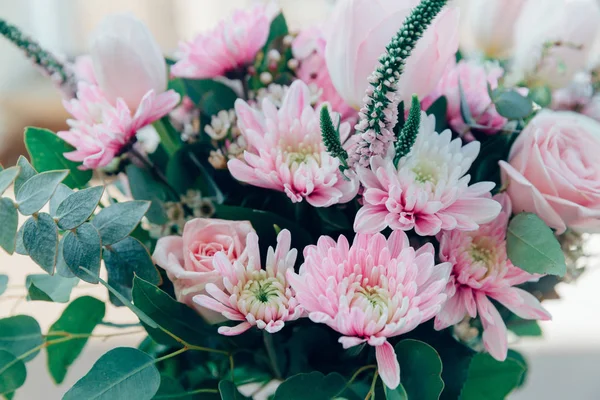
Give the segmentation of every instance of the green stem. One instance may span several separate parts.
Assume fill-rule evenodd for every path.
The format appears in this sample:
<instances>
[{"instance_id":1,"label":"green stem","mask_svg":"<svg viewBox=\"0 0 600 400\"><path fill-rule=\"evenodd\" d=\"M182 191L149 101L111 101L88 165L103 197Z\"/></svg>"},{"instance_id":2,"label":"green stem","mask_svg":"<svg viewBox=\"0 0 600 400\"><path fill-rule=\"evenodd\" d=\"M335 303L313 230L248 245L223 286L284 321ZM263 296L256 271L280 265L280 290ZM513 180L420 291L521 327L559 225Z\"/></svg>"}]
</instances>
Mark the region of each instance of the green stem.
<instances>
[{"instance_id":1,"label":"green stem","mask_svg":"<svg viewBox=\"0 0 600 400\"><path fill-rule=\"evenodd\" d=\"M159 358L155 359L154 363L158 363L163 361L177 356L181 354L190 350L189 348L185 347L182 348L174 352Z\"/></svg>"},{"instance_id":2,"label":"green stem","mask_svg":"<svg viewBox=\"0 0 600 400\"><path fill-rule=\"evenodd\" d=\"M274 374L277 379L282 379L282 375L277 362L276 354L273 341L273 335L263 330L263 337L265 346L270 362L272 369Z\"/></svg>"},{"instance_id":3,"label":"green stem","mask_svg":"<svg viewBox=\"0 0 600 400\"><path fill-rule=\"evenodd\" d=\"M375 371L370 389L365 398L365 400L373 399L374 398L375 388L377 381L378 376L378 371Z\"/></svg>"}]
</instances>

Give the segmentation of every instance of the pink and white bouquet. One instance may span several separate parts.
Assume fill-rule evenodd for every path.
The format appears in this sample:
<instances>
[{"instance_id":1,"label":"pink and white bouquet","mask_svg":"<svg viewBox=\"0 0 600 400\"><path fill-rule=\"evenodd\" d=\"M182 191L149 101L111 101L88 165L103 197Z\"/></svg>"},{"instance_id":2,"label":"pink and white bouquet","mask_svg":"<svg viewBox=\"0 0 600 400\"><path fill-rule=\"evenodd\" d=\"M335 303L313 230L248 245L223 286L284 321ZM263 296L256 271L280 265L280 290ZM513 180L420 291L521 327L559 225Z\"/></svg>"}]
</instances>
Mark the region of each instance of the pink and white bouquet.
<instances>
[{"instance_id":1,"label":"pink and white bouquet","mask_svg":"<svg viewBox=\"0 0 600 400\"><path fill-rule=\"evenodd\" d=\"M338 0L326 25L292 32L275 3L238 10L211 29L180 45L172 58L165 58L147 28L131 14L106 17L92 37L90 53L70 63L58 59L2 20L0 33L19 46L63 90L69 129L56 133L28 127L24 136L30 158L0 172L0 195L13 185L14 195L0 198L0 245L6 252L27 255L47 273L27 277L28 300L70 303L46 334L31 316L18 315L0 320L0 393L9 399L25 381L27 361L46 348L50 376L60 384L68 373L83 375L63 399L267 398L282 399L502 399L524 383L527 367L524 357L508 347L516 335L539 335L538 321L552 318L541 302L555 296L554 285L580 275L584 234L600 231L600 70L593 38L600 38L600 8L595 0L380 0ZM71 290L80 280L107 287L112 305L129 307L149 337L137 348L116 348L103 355L87 373L69 370L98 324L128 328L105 320L105 303L88 295L71 300ZM0 294L7 283L0 274Z\"/></svg>"}]
</instances>

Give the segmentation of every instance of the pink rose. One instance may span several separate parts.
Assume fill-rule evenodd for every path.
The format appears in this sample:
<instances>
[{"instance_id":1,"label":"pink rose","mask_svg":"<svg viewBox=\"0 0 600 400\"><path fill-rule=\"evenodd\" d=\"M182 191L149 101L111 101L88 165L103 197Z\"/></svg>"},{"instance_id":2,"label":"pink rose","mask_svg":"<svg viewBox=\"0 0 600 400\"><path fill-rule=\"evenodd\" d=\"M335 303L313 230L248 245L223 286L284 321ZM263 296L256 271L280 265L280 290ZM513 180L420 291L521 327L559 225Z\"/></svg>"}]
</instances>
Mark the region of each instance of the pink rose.
<instances>
[{"instance_id":1,"label":"pink rose","mask_svg":"<svg viewBox=\"0 0 600 400\"><path fill-rule=\"evenodd\" d=\"M328 22L327 46L325 56L328 70L335 88L348 105L357 108L362 106L368 83L367 79L377 65L379 57L385 52L385 47L401 27L413 8L419 4L421 0L339 0L336 5L331 18ZM455 7L450 6L444 8L425 32L418 42L406 64L405 69L398 83L398 92L401 100L408 104L413 93L422 98L429 94L436 86L448 63L453 61L458 47L459 10Z\"/></svg>"},{"instance_id":2,"label":"pink rose","mask_svg":"<svg viewBox=\"0 0 600 400\"><path fill-rule=\"evenodd\" d=\"M600 232L600 124L592 119L573 112L541 111L526 127L515 142L511 150L508 163L500 162L503 173L503 183L508 185L508 193L512 201L515 212L527 211L535 213L560 234L568 227L579 231L592 232Z\"/></svg>"},{"instance_id":3,"label":"pink rose","mask_svg":"<svg viewBox=\"0 0 600 400\"><path fill-rule=\"evenodd\" d=\"M243 261L247 258L246 249L246 235L254 230L248 221L230 221L215 219L195 219L186 223L182 237L176 236L168 236L158 240L153 256L155 263L166 271L169 278L173 283L177 300L197 309L204 317L210 320L216 314L196 306L192 299L195 295L203 293L206 284L216 282L220 277L213 267L213 257L219 252L224 252L229 260L233 261L238 260Z\"/></svg>"}]
</instances>

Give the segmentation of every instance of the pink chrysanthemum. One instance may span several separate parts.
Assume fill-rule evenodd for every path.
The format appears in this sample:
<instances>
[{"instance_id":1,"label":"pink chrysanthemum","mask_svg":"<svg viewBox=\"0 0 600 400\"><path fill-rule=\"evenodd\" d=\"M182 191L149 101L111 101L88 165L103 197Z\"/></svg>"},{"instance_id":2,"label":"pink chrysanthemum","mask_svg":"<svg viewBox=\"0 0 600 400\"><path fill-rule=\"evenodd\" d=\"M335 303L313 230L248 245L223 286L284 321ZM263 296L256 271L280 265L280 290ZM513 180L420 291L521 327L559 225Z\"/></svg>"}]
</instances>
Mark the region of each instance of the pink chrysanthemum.
<instances>
[{"instance_id":1,"label":"pink chrysanthemum","mask_svg":"<svg viewBox=\"0 0 600 400\"><path fill-rule=\"evenodd\" d=\"M78 87L77 98L63 102L66 109L74 118L67 121L71 129L67 131L58 132L58 136L76 148L76 150L65 154L66 158L73 161L83 162L82 169L93 169L106 166L129 144L139 129L159 119L170 112L179 102L180 96L175 92L171 90L157 95L153 90L148 91L141 101L134 114L122 98L118 98L114 104L110 102L98 86L91 85L81 81Z\"/></svg>"},{"instance_id":2,"label":"pink chrysanthemum","mask_svg":"<svg viewBox=\"0 0 600 400\"><path fill-rule=\"evenodd\" d=\"M198 35L192 41L180 43L178 54L179 61L171 67L171 73L175 76L196 79L212 78L225 75L229 72L245 67L253 62L256 55L264 45L268 37L271 20L273 19L279 10L273 3L266 5L257 5L249 9L236 10L230 18L222 21L212 30Z\"/></svg>"},{"instance_id":3,"label":"pink chrysanthemum","mask_svg":"<svg viewBox=\"0 0 600 400\"><path fill-rule=\"evenodd\" d=\"M417 250L409 246L408 238L403 231L394 231L387 241L382 234L366 235L358 233L351 247L344 236L340 236L337 243L330 237L322 236L316 246L309 246L304 250L305 261L298 274L289 271L288 278L295 291L297 299L313 322L326 324L343 335L339 340L345 349L365 342L375 347L379 372L384 383L391 388L397 387L400 381L400 368L393 347L386 339L408 332L437 314L446 298L444 291L448 282L451 265L447 263L435 265L433 245L429 243Z\"/></svg>"},{"instance_id":4,"label":"pink chrysanthemum","mask_svg":"<svg viewBox=\"0 0 600 400\"><path fill-rule=\"evenodd\" d=\"M435 320L435 328L439 330L458 323L468 315L474 319L479 314L483 327L483 342L485 347L495 359L502 361L507 357L507 329L500 314L489 298L496 300L520 317L526 319L549 320L551 316L533 295L514 286L540 277L528 273L513 265L507 257L505 235L511 211L510 199L506 194L494 196L503 206L503 210L495 220L482 226L475 232L442 232L438 237L440 244L439 256L442 261L450 262L453 266L451 277L447 290L449 298Z\"/></svg>"},{"instance_id":5,"label":"pink chrysanthemum","mask_svg":"<svg viewBox=\"0 0 600 400\"><path fill-rule=\"evenodd\" d=\"M282 230L277 237L277 249L270 247L267 254L265 270L261 268L257 233L252 232L247 235L246 242L247 259L232 261L223 253L217 253L214 258L213 265L215 269L222 276L222 286L211 283L207 284L205 289L209 296L205 295L198 295L193 298L194 302L201 306L220 313L231 321L244 321L233 327L222 327L218 329L219 333L230 336L241 334L253 326L271 333L276 333L282 329L285 322L297 319L302 315L303 311L289 285L286 275L287 271L292 271L297 257L297 249L290 249L291 241L291 233L287 230Z\"/></svg>"},{"instance_id":6,"label":"pink chrysanthemum","mask_svg":"<svg viewBox=\"0 0 600 400\"><path fill-rule=\"evenodd\" d=\"M358 177L365 189L363 196L364 205L357 214L354 226L355 232L368 233L378 232L388 227L394 230L409 230L414 228L417 234L424 236L432 236L443 230L476 230L480 224L489 222L497 216L501 208L499 204L486 196L495 185L491 182L480 182L469 186L470 176L465 175L478 154L480 146L479 142L472 142L464 146L459 138L452 140L452 134L448 129L440 134L435 132L435 118L422 113L420 129L414 145L410 153L399 161L398 166L394 167L393 154L383 158L379 155L370 159L370 168L356 167Z\"/></svg>"},{"instance_id":7,"label":"pink chrysanthemum","mask_svg":"<svg viewBox=\"0 0 600 400\"><path fill-rule=\"evenodd\" d=\"M356 196L359 186L355 175L349 172L344 177L339 169L340 160L331 156L326 150L322 139L319 118L320 108L314 109L310 104L310 93L306 84L298 80L293 83L283 99L283 104L278 110L269 99L263 99L261 113L239 98L235 104L239 127L249 149L244 154L244 160L234 159L228 162L229 171L238 180L256 186L285 192L292 202L299 202L304 199L314 207L328 207L335 204L348 202ZM342 142L348 137L350 130L349 124L343 122L340 126L340 135ZM335 113L334 120L339 120L339 116Z\"/></svg>"}]
</instances>

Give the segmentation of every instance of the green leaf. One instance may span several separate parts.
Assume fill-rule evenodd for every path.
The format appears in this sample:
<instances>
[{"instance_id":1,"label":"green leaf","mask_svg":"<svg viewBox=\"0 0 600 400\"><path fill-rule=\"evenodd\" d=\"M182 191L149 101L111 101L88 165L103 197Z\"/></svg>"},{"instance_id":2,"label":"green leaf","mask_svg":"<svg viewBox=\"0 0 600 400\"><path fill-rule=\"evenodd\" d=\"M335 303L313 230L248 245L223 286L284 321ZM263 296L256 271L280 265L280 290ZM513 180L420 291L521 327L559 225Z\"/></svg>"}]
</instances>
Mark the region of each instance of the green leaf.
<instances>
[{"instance_id":1,"label":"green leaf","mask_svg":"<svg viewBox=\"0 0 600 400\"><path fill-rule=\"evenodd\" d=\"M194 103L202 112L209 117L215 115L222 110L229 110L234 108L234 104L238 96L231 88L222 83L209 79L192 80L184 78L184 82L187 94Z\"/></svg>"},{"instance_id":2,"label":"green leaf","mask_svg":"<svg viewBox=\"0 0 600 400\"><path fill-rule=\"evenodd\" d=\"M31 158L33 166L37 171L41 172L57 170L68 170L69 174L64 183L71 188L80 188L85 186L92 177L92 170L79 170L78 168L82 164L68 160L64 157L64 153L70 152L76 150L51 131L44 129L29 127L25 129L25 144Z\"/></svg>"},{"instance_id":3,"label":"green leaf","mask_svg":"<svg viewBox=\"0 0 600 400\"><path fill-rule=\"evenodd\" d=\"M528 94L528 98L542 107L547 107L551 105L552 101L552 90L547 86L537 86L539 87L530 88Z\"/></svg>"},{"instance_id":4,"label":"green leaf","mask_svg":"<svg viewBox=\"0 0 600 400\"><path fill-rule=\"evenodd\" d=\"M515 350L509 349L507 354L507 358L515 361L521 365L523 367L524 371L519 382L517 386L517 388L521 387L525 384L527 380L528 370L529 369L527 361L523 355Z\"/></svg>"},{"instance_id":5,"label":"green leaf","mask_svg":"<svg viewBox=\"0 0 600 400\"><path fill-rule=\"evenodd\" d=\"M460 400L503 400L513 389L517 387L525 368L516 360L508 358L506 361L502 362L496 360L486 353L479 353L474 356L469 367L468 377L463 388L460 396Z\"/></svg>"},{"instance_id":6,"label":"green leaf","mask_svg":"<svg viewBox=\"0 0 600 400\"><path fill-rule=\"evenodd\" d=\"M59 241L56 267L56 271L59 276L66 278L74 278L75 276L66 263L64 259L64 237Z\"/></svg>"},{"instance_id":7,"label":"green leaf","mask_svg":"<svg viewBox=\"0 0 600 400\"><path fill-rule=\"evenodd\" d=\"M26 249L25 248L23 241L23 232L25 227L24 223L17 231L16 240L15 253L22 255L28 256L29 255Z\"/></svg>"},{"instance_id":8,"label":"green leaf","mask_svg":"<svg viewBox=\"0 0 600 400\"><path fill-rule=\"evenodd\" d=\"M447 115L448 102L446 96L441 96L434 102L431 105L425 112L429 115L434 115L436 123L435 127L435 131L439 133L443 131L448 128Z\"/></svg>"},{"instance_id":9,"label":"green leaf","mask_svg":"<svg viewBox=\"0 0 600 400\"><path fill-rule=\"evenodd\" d=\"M16 244L16 237L18 226L18 212L12 200L7 198L1 198L0 201L0 246L8 253L12 255L14 253Z\"/></svg>"},{"instance_id":10,"label":"green leaf","mask_svg":"<svg viewBox=\"0 0 600 400\"><path fill-rule=\"evenodd\" d=\"M155 360L146 354L136 349L121 347L112 350L103 355L94 365L91 370L72 387L64 396L62 400L79 400L83 399L90 400L150 400L156 393L160 385L160 374L155 365Z\"/></svg>"},{"instance_id":11,"label":"green leaf","mask_svg":"<svg viewBox=\"0 0 600 400\"><path fill-rule=\"evenodd\" d=\"M128 237L121 241L105 248L103 255L108 274L108 283L125 297L131 300L131 292L135 275L154 284L160 284L161 278L147 249L136 239L131 237ZM113 304L122 305L114 302L116 299L111 298Z\"/></svg>"},{"instance_id":12,"label":"green leaf","mask_svg":"<svg viewBox=\"0 0 600 400\"><path fill-rule=\"evenodd\" d=\"M102 244L105 246L111 245L127 237L137 226L150 207L150 203L146 201L129 201L131 202L117 203L112 205L104 209L93 218L92 223L96 228L100 234L102 239Z\"/></svg>"},{"instance_id":13,"label":"green leaf","mask_svg":"<svg viewBox=\"0 0 600 400\"><path fill-rule=\"evenodd\" d=\"M276 235L274 225L278 226L282 229L286 229L290 230L292 238L292 247L297 248L303 248L315 242L307 231L295 223L277 215L269 212L240 207L221 205L215 205L215 218L236 221L250 221L256 231L261 239L261 245L273 244L276 243Z\"/></svg>"},{"instance_id":14,"label":"green leaf","mask_svg":"<svg viewBox=\"0 0 600 400\"><path fill-rule=\"evenodd\" d=\"M54 194L50 200L49 207L49 212L51 216L56 217L56 213L59 206L67 197L75 192L67 186L62 183L58 185Z\"/></svg>"},{"instance_id":15,"label":"green leaf","mask_svg":"<svg viewBox=\"0 0 600 400\"><path fill-rule=\"evenodd\" d=\"M170 121L168 116L166 116L158 120L153 123L153 126L156 130L159 136L161 145L162 145L169 156L173 157L177 150L182 146L181 135L173 126Z\"/></svg>"},{"instance_id":16,"label":"green leaf","mask_svg":"<svg viewBox=\"0 0 600 400\"><path fill-rule=\"evenodd\" d=\"M241 394L238 390L236 386L232 381L228 380L221 380L218 385L220 395L222 400L249 400L251 399Z\"/></svg>"},{"instance_id":17,"label":"green leaf","mask_svg":"<svg viewBox=\"0 0 600 400\"><path fill-rule=\"evenodd\" d=\"M51 341L65 336L63 335L53 335L52 332L58 332L84 336L83 337L51 345L47 347L47 352L48 358L47 363L50 374L56 383L59 384L63 382L69 368L81 353L88 340L85 336L91 334L97 325L101 322L105 315L105 304L101 301L92 297L84 296L76 299L71 303L67 307L56 322L51 326L47 337L47 341Z\"/></svg>"},{"instance_id":18,"label":"green leaf","mask_svg":"<svg viewBox=\"0 0 600 400\"><path fill-rule=\"evenodd\" d=\"M216 328L209 327L197 313L186 305L178 302L166 293L154 285L136 276L134 279L134 284L132 293L134 304L142 310L150 319L156 323L153 328L156 328L156 324L166 330L189 343L195 345L206 345L206 338L212 333L216 333ZM173 338L167 335L161 329L147 329L151 337L157 342L163 344L172 345L176 344Z\"/></svg>"},{"instance_id":19,"label":"green leaf","mask_svg":"<svg viewBox=\"0 0 600 400\"><path fill-rule=\"evenodd\" d=\"M168 217L164 208L164 202L168 200L167 189L162 183L155 180L150 172L131 164L126 167L126 172L129 182L131 192L134 199L150 201L151 205L146 214L149 221L155 224L160 225L164 224L168 221Z\"/></svg>"},{"instance_id":20,"label":"green leaf","mask_svg":"<svg viewBox=\"0 0 600 400\"><path fill-rule=\"evenodd\" d=\"M270 47L271 43L277 39L286 35L290 32L289 31L285 17L282 12L280 13L272 20L269 31L269 35L262 50L265 55Z\"/></svg>"},{"instance_id":21,"label":"green leaf","mask_svg":"<svg viewBox=\"0 0 600 400\"><path fill-rule=\"evenodd\" d=\"M16 179L14 183L14 193L18 193L18 192L23 184L32 177L37 174L36 170L34 169L26 158L22 156L20 156L17 162L17 166L20 167L20 172Z\"/></svg>"},{"instance_id":22,"label":"green leaf","mask_svg":"<svg viewBox=\"0 0 600 400\"><path fill-rule=\"evenodd\" d=\"M27 362L35 357L39 352L39 350L32 352L25 357L23 355L31 351L43 343L43 339L40 326L34 318L24 315L18 315L16 316L0 319L0 348L11 353L16 357L23 357L23 361Z\"/></svg>"},{"instance_id":23,"label":"green leaf","mask_svg":"<svg viewBox=\"0 0 600 400\"><path fill-rule=\"evenodd\" d=\"M23 224L23 244L27 253L33 261L45 270L48 274L53 275L57 257L58 241L58 229L52 217L45 213L41 213L36 217L31 217Z\"/></svg>"},{"instance_id":24,"label":"green leaf","mask_svg":"<svg viewBox=\"0 0 600 400\"><path fill-rule=\"evenodd\" d=\"M158 324L143 311L139 308L134 305L126 298L113 288L105 281L99 278L92 274L92 272L84 268L80 268L89 275L94 277L104 286L117 298L139 318L141 322L153 328L158 328Z\"/></svg>"},{"instance_id":25,"label":"green leaf","mask_svg":"<svg viewBox=\"0 0 600 400\"><path fill-rule=\"evenodd\" d=\"M2 294L6 291L8 284L9 278L7 275L1 274L0 275L0 295Z\"/></svg>"},{"instance_id":26,"label":"green leaf","mask_svg":"<svg viewBox=\"0 0 600 400\"><path fill-rule=\"evenodd\" d=\"M330 400L335 397L345 388L346 382L342 376L336 373L332 373L326 376L319 372L312 372L299 374L291 377L282 383L277 389L274 396L274 400L306 400L307 390L310 390L310 400Z\"/></svg>"},{"instance_id":27,"label":"green leaf","mask_svg":"<svg viewBox=\"0 0 600 400\"><path fill-rule=\"evenodd\" d=\"M25 365L22 361L18 359L12 354L6 351L0 350L0 395L5 395L10 394L22 386L25 382L27 374Z\"/></svg>"},{"instance_id":28,"label":"green leaf","mask_svg":"<svg viewBox=\"0 0 600 400\"><path fill-rule=\"evenodd\" d=\"M510 120L517 120L522 119L530 115L533 111L533 103L529 98L525 97L513 90L495 89L492 94L492 98L498 113L502 116Z\"/></svg>"},{"instance_id":29,"label":"green leaf","mask_svg":"<svg viewBox=\"0 0 600 400\"><path fill-rule=\"evenodd\" d=\"M24 215L31 215L39 211L50 199L54 193L58 184L64 180L67 175L68 171L49 171L34 176L24 183L16 195L16 200L20 212Z\"/></svg>"},{"instance_id":30,"label":"green leaf","mask_svg":"<svg viewBox=\"0 0 600 400\"><path fill-rule=\"evenodd\" d=\"M408 400L409 398L406 391L401 383L396 389L391 389L384 385L384 389L386 398L388 400Z\"/></svg>"},{"instance_id":31,"label":"green leaf","mask_svg":"<svg viewBox=\"0 0 600 400\"><path fill-rule=\"evenodd\" d=\"M530 273L547 274L552 275L563 276L566 272L566 267L565 258L561 248L560 244L552 231L538 216L532 213L521 213L514 217L509 224L507 234L507 250L508 256L513 264Z\"/></svg>"},{"instance_id":32,"label":"green leaf","mask_svg":"<svg viewBox=\"0 0 600 400\"><path fill-rule=\"evenodd\" d=\"M57 224L60 229L65 230L71 230L83 224L94 212L104 192L104 186L96 186L73 193L61 202L56 211Z\"/></svg>"},{"instance_id":33,"label":"green leaf","mask_svg":"<svg viewBox=\"0 0 600 400\"><path fill-rule=\"evenodd\" d=\"M62 303L68 303L70 299L71 290L78 284L79 279L75 278L67 278L57 275L52 276L44 274L28 275L26 281L26 285L28 292L28 300L35 301L44 301Z\"/></svg>"},{"instance_id":34,"label":"green leaf","mask_svg":"<svg viewBox=\"0 0 600 400\"><path fill-rule=\"evenodd\" d=\"M328 232L337 232L349 230L352 230L352 225L345 214L338 207L332 206L333 207L321 208L323 207L315 208L316 213L320 220L322 224L324 230Z\"/></svg>"},{"instance_id":35,"label":"green leaf","mask_svg":"<svg viewBox=\"0 0 600 400\"><path fill-rule=\"evenodd\" d=\"M402 341L395 346L396 355L400 364L401 378L401 382L407 394L409 399L438 400L444 388L444 383L441 377L442 369L442 363L438 354L435 349L426 343L410 339Z\"/></svg>"},{"instance_id":36,"label":"green leaf","mask_svg":"<svg viewBox=\"0 0 600 400\"><path fill-rule=\"evenodd\" d=\"M474 125L475 121L472 116L468 102L461 83L459 78L458 86L460 98L460 111L464 122L468 125Z\"/></svg>"},{"instance_id":37,"label":"green leaf","mask_svg":"<svg viewBox=\"0 0 600 400\"><path fill-rule=\"evenodd\" d=\"M82 268L89 270L96 277L99 275L101 260L102 245L99 233L91 223L85 223L79 227L74 231L67 232L64 237L63 250L64 261L74 275L87 282L94 284L98 283L97 278L90 277L89 274L82 272Z\"/></svg>"},{"instance_id":38,"label":"green leaf","mask_svg":"<svg viewBox=\"0 0 600 400\"><path fill-rule=\"evenodd\" d=\"M507 324L508 329L517 335L521 337L540 337L543 333L538 321L534 320L528 320L522 319L518 317L513 317Z\"/></svg>"},{"instance_id":39,"label":"green leaf","mask_svg":"<svg viewBox=\"0 0 600 400\"><path fill-rule=\"evenodd\" d=\"M20 172L20 168L17 166L2 170L0 173L0 195L2 195L8 188L13 183Z\"/></svg>"}]
</instances>

